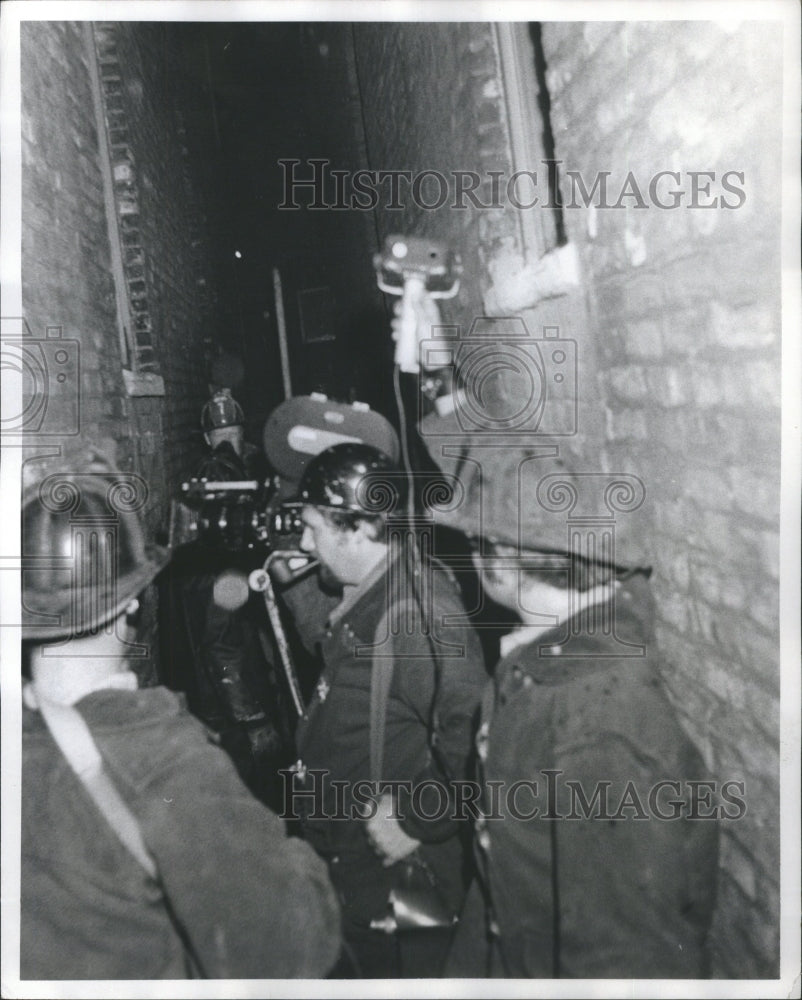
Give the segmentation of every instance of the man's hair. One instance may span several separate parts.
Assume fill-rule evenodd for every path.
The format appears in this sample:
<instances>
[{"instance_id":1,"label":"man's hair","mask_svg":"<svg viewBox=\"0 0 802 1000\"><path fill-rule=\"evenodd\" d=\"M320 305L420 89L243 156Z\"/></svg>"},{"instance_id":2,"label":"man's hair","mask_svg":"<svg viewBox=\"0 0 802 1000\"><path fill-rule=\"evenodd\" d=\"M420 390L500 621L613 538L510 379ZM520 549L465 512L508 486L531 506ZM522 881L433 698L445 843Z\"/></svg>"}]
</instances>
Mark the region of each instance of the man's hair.
<instances>
[{"instance_id":1,"label":"man's hair","mask_svg":"<svg viewBox=\"0 0 802 1000\"><path fill-rule=\"evenodd\" d=\"M385 520L381 515L371 515L350 511L340 511L324 507L317 507L324 518L331 526L341 531L356 531L360 524L365 524L370 538L374 541L379 541L383 539Z\"/></svg>"}]
</instances>

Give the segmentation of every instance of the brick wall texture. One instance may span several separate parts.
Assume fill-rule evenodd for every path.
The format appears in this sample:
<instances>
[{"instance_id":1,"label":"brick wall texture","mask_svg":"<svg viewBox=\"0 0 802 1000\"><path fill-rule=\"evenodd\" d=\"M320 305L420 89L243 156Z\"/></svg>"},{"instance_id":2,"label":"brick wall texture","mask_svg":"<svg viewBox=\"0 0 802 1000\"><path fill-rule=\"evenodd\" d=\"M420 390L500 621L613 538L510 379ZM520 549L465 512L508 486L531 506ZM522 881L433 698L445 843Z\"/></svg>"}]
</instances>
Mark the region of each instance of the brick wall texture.
<instances>
[{"instance_id":1,"label":"brick wall texture","mask_svg":"<svg viewBox=\"0 0 802 1000\"><path fill-rule=\"evenodd\" d=\"M22 102L22 260L24 313L33 338L42 340L48 327L61 327L63 338L80 344L79 384L63 384L62 392L80 394L79 427L70 421L70 430L80 430L80 439L118 443L120 464L132 469L130 434L130 402L123 393L120 352L103 191L85 37L80 24L49 22L21 26ZM50 393L45 431L61 430L60 394ZM71 435L54 443L64 449L81 444ZM31 450L40 453L47 450L30 440Z\"/></svg>"},{"instance_id":2,"label":"brick wall texture","mask_svg":"<svg viewBox=\"0 0 802 1000\"><path fill-rule=\"evenodd\" d=\"M600 459L607 470L634 472L646 483L658 614L658 640L674 664L665 680L684 721L716 775L746 782L747 815L739 822L724 824L718 904L714 932L714 975L766 978L777 973L779 897L778 744L779 707L778 568L780 387L779 206L781 147L781 34L777 25L746 23L731 32L713 23L571 24L545 24L543 34L557 156L589 182L599 170L610 170L611 203L630 169L644 189L658 170L681 171L683 190L690 191L687 171L716 171L705 205L721 193L720 176L728 170L743 172L746 200L736 209L686 207L668 210L634 207L638 199L626 199L626 209L565 209L569 237L581 247L592 335L598 346L596 379L606 433Z\"/></svg>"},{"instance_id":3,"label":"brick wall texture","mask_svg":"<svg viewBox=\"0 0 802 1000\"><path fill-rule=\"evenodd\" d=\"M461 254L464 271L458 297L440 301L444 323L458 325L460 338L468 338L477 318L500 315L489 296L497 267L520 267L524 259L531 263L555 245L550 211L536 206L533 218L525 219L508 197L506 183L516 170L536 171L540 204L547 200L542 128L535 123L529 138L535 163L514 156L510 135L510 112L501 65L499 25L478 23L356 25L354 32L356 78L362 101L362 121L368 166L375 171L408 171L414 180L434 171L448 180L448 197L440 207L423 207L437 204L440 188L432 179L421 181L417 196L409 183L400 183L402 208L391 207L386 187L377 212L377 234L382 238L392 232L413 233L445 241ZM573 342L577 359L576 378L563 385L562 402L554 398L548 403L554 426L562 430L581 422L585 442L600 442L595 364L596 345L588 327L582 290L519 311L529 337L540 343L546 327ZM475 193L478 206L459 189L459 173L474 173L481 179ZM525 203L533 193L524 181L512 193ZM500 393L514 397L516 386L500 375ZM525 57L532 58L526 25L520 25ZM564 448L572 450L577 442L566 436ZM508 353L514 367L518 362Z\"/></svg>"},{"instance_id":4,"label":"brick wall texture","mask_svg":"<svg viewBox=\"0 0 802 1000\"><path fill-rule=\"evenodd\" d=\"M643 480L659 613L658 638L671 664L664 679L682 719L718 780L744 780L747 814L724 826L714 944L715 977L771 978L777 973L779 908L778 627L780 365L779 232L781 65L780 31L767 24L569 22L543 25L542 36L556 155L561 162L566 236L580 254L582 282L575 292L522 311L532 334L551 324L578 344L578 434L565 442L590 471L634 472ZM170 38L159 25L100 25L97 36L116 173L117 212L125 204L126 294L142 321L141 357L164 377L165 396L134 400L125 394L85 32L82 25L43 21L22 26L24 314L35 337L53 326L80 343L81 442L112 442L121 465L151 478L153 526L166 517L166 500L198 455L197 417L206 391L206 351L214 338L214 284L203 250L204 219L192 182L193 166L182 137L181 84L171 73ZM341 148L338 163L377 170L508 172L513 165L498 34L489 24L360 24L324 36L338 48L336 121L353 130L352 160ZM421 209L406 203L349 223L349 240L380 238L395 230L446 239L461 251L466 271L460 296L444 305L444 318L465 328L485 310L493 269L506 255L547 251L548 241L533 248L514 209ZM664 210L630 195L618 209L570 204L569 171L578 171L589 188L599 171L608 171L613 203L629 171L644 190L660 170L680 171L684 202ZM690 171L716 171L707 194L703 180L697 204L722 194L721 173L737 170L745 198L728 197L734 208L689 207ZM323 71L308 84L319 102L333 99Z\"/></svg>"},{"instance_id":5,"label":"brick wall texture","mask_svg":"<svg viewBox=\"0 0 802 1000\"><path fill-rule=\"evenodd\" d=\"M146 516L152 532L165 525L169 497L199 458L202 444L198 424L200 409L207 394L209 344L213 336L214 297L210 269L204 251L204 218L194 186L183 135L182 83L170 69L175 65L164 24L95 24L89 36L85 25L63 21L22 24L23 307L32 336L42 338L47 327L61 327L63 338L78 341L80 352L80 407L78 435L46 439L68 457L51 459L62 465L90 445L101 445L123 469L132 469L144 477L151 492ZM128 397L121 372L133 362L123 355L117 319L106 210L89 61L93 44L97 52L114 181L114 201L122 248L124 284L133 323L138 365L142 370L160 373L166 386L164 396ZM40 476L43 462L27 463L30 476ZM51 398L52 425L58 428L57 399ZM30 448L40 456L55 449Z\"/></svg>"},{"instance_id":6,"label":"brick wall texture","mask_svg":"<svg viewBox=\"0 0 802 1000\"><path fill-rule=\"evenodd\" d=\"M503 104L492 24L359 24L354 31L355 61L366 137L365 146L371 170L410 171L413 177L426 170L436 171L450 180L449 202L431 211L415 204L408 184L401 188L400 208L388 208L389 199L383 196L377 215L380 235L401 231L445 240L461 251L465 271L462 294L443 309L446 317L466 324L482 312L482 291L486 281L488 258L500 244L515 242L518 229L514 211L484 211L474 208L466 197L464 210L452 208L455 191L453 171L511 171L508 144L503 129ZM422 182L417 202L436 205L440 191L436 181ZM478 192L482 204L490 202L487 190Z\"/></svg>"},{"instance_id":7,"label":"brick wall texture","mask_svg":"<svg viewBox=\"0 0 802 1000\"><path fill-rule=\"evenodd\" d=\"M92 449L100 449L120 470L136 472L147 483L148 497L143 513L150 537L165 533L171 497L199 459L203 446L198 421L207 386L213 303L211 276L203 245L204 218L197 202L182 136L181 87L171 73L172 60L163 25L33 22L21 26L22 104L22 290L24 319L34 341L58 332L79 363L69 364L66 382L58 383L52 344L45 350L51 367L46 417L37 435L27 435L23 482L36 482L48 472L71 470ZM125 348L118 321L108 224L111 211L116 215L122 258L117 290L127 299L133 330L132 351ZM141 632L152 654L135 665L146 683L155 682L159 669L155 588L149 588ZM122 373L134 363L143 371L162 375L165 394L128 396ZM113 191L105 194L102 161L106 149L97 126L95 97L102 99L103 126L110 144ZM101 84L93 93L91 66L96 50Z\"/></svg>"}]
</instances>

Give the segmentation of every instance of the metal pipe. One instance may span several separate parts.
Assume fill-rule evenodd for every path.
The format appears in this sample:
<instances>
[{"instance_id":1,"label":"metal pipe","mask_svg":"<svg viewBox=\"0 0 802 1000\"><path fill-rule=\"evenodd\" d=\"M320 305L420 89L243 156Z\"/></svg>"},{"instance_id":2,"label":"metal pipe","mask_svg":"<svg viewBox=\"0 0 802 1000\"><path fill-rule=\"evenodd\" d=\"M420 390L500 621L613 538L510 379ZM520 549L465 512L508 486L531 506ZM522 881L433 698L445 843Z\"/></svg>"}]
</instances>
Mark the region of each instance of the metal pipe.
<instances>
[{"instance_id":1,"label":"metal pipe","mask_svg":"<svg viewBox=\"0 0 802 1000\"><path fill-rule=\"evenodd\" d=\"M282 552L273 552L268 558L262 570L254 570L249 577L249 584L252 589L262 593L267 611L297 715L301 718L305 718L303 702L300 686L291 657L278 606L276 600L269 571L273 559L287 554Z\"/></svg>"},{"instance_id":2,"label":"metal pipe","mask_svg":"<svg viewBox=\"0 0 802 1000\"><path fill-rule=\"evenodd\" d=\"M273 268L273 277L275 304L282 378L285 400L290 399L292 395L287 335L281 278L279 269Z\"/></svg>"}]
</instances>

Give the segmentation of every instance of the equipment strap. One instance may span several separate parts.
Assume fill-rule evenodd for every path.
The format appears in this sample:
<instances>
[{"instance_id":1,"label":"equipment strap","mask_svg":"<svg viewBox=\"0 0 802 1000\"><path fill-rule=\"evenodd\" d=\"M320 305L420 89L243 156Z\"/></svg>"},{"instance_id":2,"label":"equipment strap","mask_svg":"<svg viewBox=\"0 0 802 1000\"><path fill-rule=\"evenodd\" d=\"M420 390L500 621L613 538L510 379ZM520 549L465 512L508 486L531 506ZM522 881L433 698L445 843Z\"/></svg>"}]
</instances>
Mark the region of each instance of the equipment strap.
<instances>
[{"instance_id":1,"label":"equipment strap","mask_svg":"<svg viewBox=\"0 0 802 1000\"><path fill-rule=\"evenodd\" d=\"M84 719L74 706L52 702L35 692L36 704L58 748L119 840L144 870L149 877L161 885L161 881L156 863L145 844L138 821L125 802L105 769L103 759ZM162 886L162 896L165 907L184 948L184 956L188 978L205 978L205 972L186 931L178 919Z\"/></svg>"},{"instance_id":2,"label":"equipment strap","mask_svg":"<svg viewBox=\"0 0 802 1000\"><path fill-rule=\"evenodd\" d=\"M382 778L387 707L394 668L394 661L391 644L389 648L389 655L378 655L375 651L380 648L388 648L385 641L389 618L386 612L378 623L374 637L374 652L372 659L370 699L370 764L371 780L378 785Z\"/></svg>"},{"instance_id":3,"label":"equipment strap","mask_svg":"<svg viewBox=\"0 0 802 1000\"><path fill-rule=\"evenodd\" d=\"M370 727L369 746L371 779L374 783L382 780L387 709L394 668L394 658L391 633L389 629L391 611L386 611L379 621L374 636L371 676L370 705ZM427 740L429 751L447 780L451 780L451 773L440 746L439 732L440 724L438 708L442 668L430 634L428 635L434 673L434 688L427 723ZM399 607L403 610L403 602Z\"/></svg>"},{"instance_id":4,"label":"equipment strap","mask_svg":"<svg viewBox=\"0 0 802 1000\"><path fill-rule=\"evenodd\" d=\"M54 703L39 696L39 709L55 741L71 768L82 783L97 807L119 839L152 879L158 880L157 867L144 842L138 822L104 769L101 755L83 718L73 706Z\"/></svg>"}]
</instances>

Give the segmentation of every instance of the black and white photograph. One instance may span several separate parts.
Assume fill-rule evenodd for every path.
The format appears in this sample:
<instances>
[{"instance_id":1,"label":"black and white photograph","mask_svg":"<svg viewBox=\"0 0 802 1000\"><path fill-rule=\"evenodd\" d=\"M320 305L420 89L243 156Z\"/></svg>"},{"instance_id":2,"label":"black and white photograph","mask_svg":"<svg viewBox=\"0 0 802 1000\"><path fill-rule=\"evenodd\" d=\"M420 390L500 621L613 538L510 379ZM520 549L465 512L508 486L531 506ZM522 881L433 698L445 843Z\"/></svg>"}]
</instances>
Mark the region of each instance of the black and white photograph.
<instances>
[{"instance_id":1,"label":"black and white photograph","mask_svg":"<svg viewBox=\"0 0 802 1000\"><path fill-rule=\"evenodd\" d=\"M0 11L1 190L0 649L2 656L2 997L800 997L800 6L791 2L333 2L26 2L5 0Z\"/></svg>"}]
</instances>

